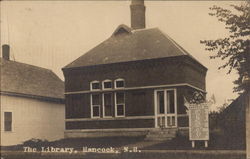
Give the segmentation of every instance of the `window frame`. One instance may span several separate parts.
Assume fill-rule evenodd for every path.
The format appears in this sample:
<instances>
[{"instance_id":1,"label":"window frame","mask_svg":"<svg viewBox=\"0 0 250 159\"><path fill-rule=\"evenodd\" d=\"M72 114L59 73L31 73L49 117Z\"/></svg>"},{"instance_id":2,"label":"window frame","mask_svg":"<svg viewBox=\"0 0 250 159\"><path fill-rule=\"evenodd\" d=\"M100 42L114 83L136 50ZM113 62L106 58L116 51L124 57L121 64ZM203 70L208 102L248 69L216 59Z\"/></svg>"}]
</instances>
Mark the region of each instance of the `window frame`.
<instances>
[{"instance_id":1,"label":"window frame","mask_svg":"<svg viewBox=\"0 0 250 159\"><path fill-rule=\"evenodd\" d=\"M115 92L115 117L125 117L125 111L126 113L125 108L125 92L124 91L122 92ZM124 103L117 103L117 93L123 93L124 95ZM119 105L123 105L123 109L124 111L123 115L118 115L117 110L118 110L117 107Z\"/></svg>"},{"instance_id":2,"label":"window frame","mask_svg":"<svg viewBox=\"0 0 250 159\"><path fill-rule=\"evenodd\" d=\"M93 91L97 90L101 90L101 88L100 81L94 80L95 81L91 81L90 84L90 90ZM99 85L99 89L93 89L92 84L95 84L93 83L98 83Z\"/></svg>"},{"instance_id":3,"label":"window frame","mask_svg":"<svg viewBox=\"0 0 250 159\"><path fill-rule=\"evenodd\" d=\"M91 113L91 118L101 118L101 110L100 109L101 105L101 101L100 96L102 94L91 94L90 97ZM93 100L93 95L99 95L99 99L100 101L99 105L93 105L92 98ZM99 116L93 116L94 110L93 112L93 107L99 107Z\"/></svg>"},{"instance_id":4,"label":"window frame","mask_svg":"<svg viewBox=\"0 0 250 159\"><path fill-rule=\"evenodd\" d=\"M4 126L4 132L13 132L13 112L9 111L5 111L4 114L4 124L3 122ZM6 117L5 113L10 113L11 115L11 120L10 121L6 121L5 115ZM6 122L10 122L10 130L6 130Z\"/></svg>"},{"instance_id":5,"label":"window frame","mask_svg":"<svg viewBox=\"0 0 250 159\"><path fill-rule=\"evenodd\" d=\"M102 82L102 89L105 90L110 90L114 87L113 86L112 80L108 79L107 79L103 81ZM105 88L105 84L104 83L106 82L110 82L111 84L111 88Z\"/></svg>"},{"instance_id":6,"label":"window frame","mask_svg":"<svg viewBox=\"0 0 250 159\"><path fill-rule=\"evenodd\" d=\"M114 88L116 89L120 89L125 88L125 80L123 78L119 78L115 80L114 83ZM123 87L117 87L116 81L117 83L119 81L123 81L124 85Z\"/></svg>"},{"instance_id":7,"label":"window frame","mask_svg":"<svg viewBox=\"0 0 250 159\"><path fill-rule=\"evenodd\" d=\"M102 104L103 110L102 108L103 114L103 118L112 118L112 110L113 102L112 104L113 98L113 93L112 92L108 92L106 93L102 93ZM105 94L110 94L111 96L111 116L106 116L105 113L105 97L104 99Z\"/></svg>"}]
</instances>

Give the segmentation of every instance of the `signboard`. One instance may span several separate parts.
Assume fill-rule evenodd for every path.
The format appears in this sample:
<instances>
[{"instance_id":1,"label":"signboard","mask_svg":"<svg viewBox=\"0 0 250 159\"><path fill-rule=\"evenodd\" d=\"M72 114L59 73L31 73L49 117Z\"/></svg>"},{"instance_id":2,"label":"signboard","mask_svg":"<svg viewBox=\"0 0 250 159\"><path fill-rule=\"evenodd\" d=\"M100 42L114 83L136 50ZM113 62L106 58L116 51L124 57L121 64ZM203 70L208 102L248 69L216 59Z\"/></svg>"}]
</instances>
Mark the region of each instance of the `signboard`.
<instances>
[{"instance_id":1,"label":"signboard","mask_svg":"<svg viewBox=\"0 0 250 159\"><path fill-rule=\"evenodd\" d=\"M209 139L209 128L208 111L208 103L198 103L200 104L194 103L196 104L188 104L189 114L189 136L190 140L194 141L197 140L204 140L208 141Z\"/></svg>"}]
</instances>

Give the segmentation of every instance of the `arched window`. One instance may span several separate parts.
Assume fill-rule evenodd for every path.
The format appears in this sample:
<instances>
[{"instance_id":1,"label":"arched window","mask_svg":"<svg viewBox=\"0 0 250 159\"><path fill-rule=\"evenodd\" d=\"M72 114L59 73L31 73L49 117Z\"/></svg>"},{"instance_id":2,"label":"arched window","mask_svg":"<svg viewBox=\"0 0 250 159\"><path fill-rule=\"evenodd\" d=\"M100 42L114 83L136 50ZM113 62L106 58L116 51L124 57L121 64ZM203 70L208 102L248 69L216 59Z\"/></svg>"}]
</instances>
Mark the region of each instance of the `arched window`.
<instances>
[{"instance_id":1,"label":"arched window","mask_svg":"<svg viewBox=\"0 0 250 159\"><path fill-rule=\"evenodd\" d=\"M116 79L114 83L116 89L117 88L124 88L125 86L125 80L121 78L117 79Z\"/></svg>"},{"instance_id":2,"label":"arched window","mask_svg":"<svg viewBox=\"0 0 250 159\"><path fill-rule=\"evenodd\" d=\"M90 90L100 90L100 82L98 81L94 81L90 82Z\"/></svg>"},{"instance_id":3,"label":"arched window","mask_svg":"<svg viewBox=\"0 0 250 159\"><path fill-rule=\"evenodd\" d=\"M103 91L105 89L112 89L112 81L108 79L103 81L102 82L102 87Z\"/></svg>"}]
</instances>

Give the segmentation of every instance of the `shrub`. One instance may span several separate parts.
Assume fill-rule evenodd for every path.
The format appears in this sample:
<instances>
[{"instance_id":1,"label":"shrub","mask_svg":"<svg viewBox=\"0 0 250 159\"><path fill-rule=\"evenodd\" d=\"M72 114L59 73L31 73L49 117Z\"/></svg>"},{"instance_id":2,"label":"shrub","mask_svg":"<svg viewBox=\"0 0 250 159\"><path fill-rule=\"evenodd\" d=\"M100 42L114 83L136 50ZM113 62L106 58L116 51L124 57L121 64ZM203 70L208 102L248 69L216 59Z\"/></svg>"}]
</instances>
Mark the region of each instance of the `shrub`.
<instances>
[{"instance_id":1,"label":"shrub","mask_svg":"<svg viewBox=\"0 0 250 159\"><path fill-rule=\"evenodd\" d=\"M36 147L40 147L42 145L47 145L49 142L46 140L32 138L32 139L25 141L23 143L24 146Z\"/></svg>"}]
</instances>

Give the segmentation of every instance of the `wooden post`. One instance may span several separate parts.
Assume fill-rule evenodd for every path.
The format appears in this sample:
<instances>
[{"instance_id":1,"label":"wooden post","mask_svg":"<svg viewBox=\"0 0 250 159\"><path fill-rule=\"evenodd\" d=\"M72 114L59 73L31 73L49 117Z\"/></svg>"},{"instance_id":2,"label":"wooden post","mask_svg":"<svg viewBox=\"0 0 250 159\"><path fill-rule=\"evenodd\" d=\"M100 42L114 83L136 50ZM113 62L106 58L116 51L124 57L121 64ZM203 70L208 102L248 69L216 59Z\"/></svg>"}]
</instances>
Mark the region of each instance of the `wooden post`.
<instances>
[{"instance_id":1,"label":"wooden post","mask_svg":"<svg viewBox=\"0 0 250 159\"><path fill-rule=\"evenodd\" d=\"M196 147L195 146L195 141L192 141L192 148Z\"/></svg>"},{"instance_id":2,"label":"wooden post","mask_svg":"<svg viewBox=\"0 0 250 159\"><path fill-rule=\"evenodd\" d=\"M208 141L205 141L205 148L209 147L208 146Z\"/></svg>"}]
</instances>

